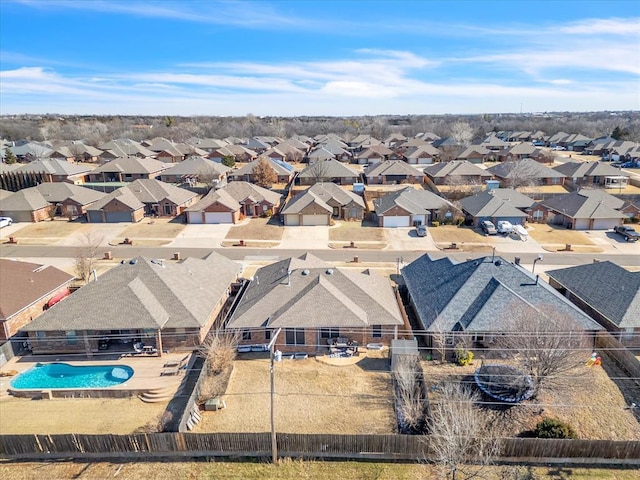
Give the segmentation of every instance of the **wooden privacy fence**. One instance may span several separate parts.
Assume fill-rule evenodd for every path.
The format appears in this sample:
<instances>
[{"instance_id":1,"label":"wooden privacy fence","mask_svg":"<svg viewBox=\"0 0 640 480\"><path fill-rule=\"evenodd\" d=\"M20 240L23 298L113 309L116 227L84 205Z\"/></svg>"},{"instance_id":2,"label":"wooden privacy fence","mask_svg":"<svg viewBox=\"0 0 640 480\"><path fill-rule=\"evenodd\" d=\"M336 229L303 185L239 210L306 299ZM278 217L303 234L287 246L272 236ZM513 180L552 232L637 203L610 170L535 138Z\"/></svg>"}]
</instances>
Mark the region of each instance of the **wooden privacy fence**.
<instances>
[{"instance_id":1,"label":"wooden privacy fence","mask_svg":"<svg viewBox=\"0 0 640 480\"><path fill-rule=\"evenodd\" d=\"M0 435L0 458L18 459L22 458L43 459L55 457L74 458L145 458L158 456L171 457L268 457L272 454L270 433L172 433L161 433L118 435L61 434L57 435ZM361 459L424 461L432 458L428 437L404 435L350 435L277 433L278 452L281 457ZM577 464L613 463L623 465L640 465L640 441L572 440L506 438L500 440L502 454L498 460L504 462L555 462Z\"/></svg>"},{"instance_id":2,"label":"wooden privacy fence","mask_svg":"<svg viewBox=\"0 0 640 480\"><path fill-rule=\"evenodd\" d=\"M640 363L633 353L622 344L612 335L609 332L603 331L596 332L595 345L597 349L601 349L619 365L624 370L628 373L631 378L636 379L637 384L640 377Z\"/></svg>"}]
</instances>

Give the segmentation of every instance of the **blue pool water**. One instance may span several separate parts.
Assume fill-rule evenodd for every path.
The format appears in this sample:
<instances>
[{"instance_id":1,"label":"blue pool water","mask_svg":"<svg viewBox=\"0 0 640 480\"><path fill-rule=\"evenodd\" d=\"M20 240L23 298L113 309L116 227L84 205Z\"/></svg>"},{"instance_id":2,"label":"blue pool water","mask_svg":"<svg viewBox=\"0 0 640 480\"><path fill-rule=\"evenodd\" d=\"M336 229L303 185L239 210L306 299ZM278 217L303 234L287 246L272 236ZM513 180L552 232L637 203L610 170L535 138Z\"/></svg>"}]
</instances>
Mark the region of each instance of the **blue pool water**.
<instances>
[{"instance_id":1,"label":"blue pool water","mask_svg":"<svg viewBox=\"0 0 640 480\"><path fill-rule=\"evenodd\" d=\"M49 363L45 364L37 363L35 366L15 377L10 383L11 388L18 389L46 389L69 388L103 388L110 387L124 383L133 376L134 371L131 367L122 365L82 366L75 366L64 363Z\"/></svg>"}]
</instances>

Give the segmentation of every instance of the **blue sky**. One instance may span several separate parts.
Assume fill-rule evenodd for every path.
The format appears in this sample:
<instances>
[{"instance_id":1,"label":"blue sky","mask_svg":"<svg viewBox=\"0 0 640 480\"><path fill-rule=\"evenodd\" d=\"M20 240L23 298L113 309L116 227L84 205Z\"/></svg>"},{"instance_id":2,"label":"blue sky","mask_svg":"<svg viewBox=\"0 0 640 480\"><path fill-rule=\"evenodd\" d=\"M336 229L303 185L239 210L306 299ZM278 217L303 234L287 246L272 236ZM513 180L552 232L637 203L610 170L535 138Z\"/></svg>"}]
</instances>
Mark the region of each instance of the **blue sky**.
<instances>
[{"instance_id":1,"label":"blue sky","mask_svg":"<svg viewBox=\"0 0 640 480\"><path fill-rule=\"evenodd\" d=\"M636 1L399 1L395 2L347 1L203 1L1 0L0 5L0 113L216 115L339 115L477 113L513 112L625 110L640 110L640 3Z\"/></svg>"}]
</instances>

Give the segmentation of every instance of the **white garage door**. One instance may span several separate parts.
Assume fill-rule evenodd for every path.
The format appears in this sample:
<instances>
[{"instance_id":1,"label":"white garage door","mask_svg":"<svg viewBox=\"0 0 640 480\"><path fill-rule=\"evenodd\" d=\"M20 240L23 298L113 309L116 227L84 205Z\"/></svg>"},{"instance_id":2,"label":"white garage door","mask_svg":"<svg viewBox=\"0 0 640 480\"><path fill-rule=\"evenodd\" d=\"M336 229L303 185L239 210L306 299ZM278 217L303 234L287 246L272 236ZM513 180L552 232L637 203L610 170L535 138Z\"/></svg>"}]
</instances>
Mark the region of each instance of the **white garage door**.
<instances>
[{"instance_id":1,"label":"white garage door","mask_svg":"<svg viewBox=\"0 0 640 480\"><path fill-rule=\"evenodd\" d=\"M596 230L606 230L611 229L616 225L618 225L618 220L616 219L596 219L594 220L593 229Z\"/></svg>"},{"instance_id":2,"label":"white garage door","mask_svg":"<svg viewBox=\"0 0 640 480\"><path fill-rule=\"evenodd\" d=\"M228 223L232 223L232 214L228 212L205 212L205 223L210 224Z\"/></svg>"},{"instance_id":3,"label":"white garage door","mask_svg":"<svg viewBox=\"0 0 640 480\"><path fill-rule=\"evenodd\" d=\"M293 214L289 215L284 215L285 221L285 225L288 226L298 226L299 224L299 215L297 214Z\"/></svg>"},{"instance_id":4,"label":"white garage door","mask_svg":"<svg viewBox=\"0 0 640 480\"><path fill-rule=\"evenodd\" d=\"M407 227L411 226L410 223L410 216L383 216L383 227Z\"/></svg>"},{"instance_id":5,"label":"white garage door","mask_svg":"<svg viewBox=\"0 0 640 480\"><path fill-rule=\"evenodd\" d=\"M587 219L576 219L574 226L573 224L573 229L578 230L584 230L589 229L589 220Z\"/></svg>"},{"instance_id":6,"label":"white garage door","mask_svg":"<svg viewBox=\"0 0 640 480\"><path fill-rule=\"evenodd\" d=\"M203 223L202 216L202 212L187 212L188 218L188 223L191 224L201 224Z\"/></svg>"},{"instance_id":7,"label":"white garage door","mask_svg":"<svg viewBox=\"0 0 640 480\"><path fill-rule=\"evenodd\" d=\"M302 225L306 226L317 225L328 225L328 215L303 215L302 221Z\"/></svg>"}]
</instances>

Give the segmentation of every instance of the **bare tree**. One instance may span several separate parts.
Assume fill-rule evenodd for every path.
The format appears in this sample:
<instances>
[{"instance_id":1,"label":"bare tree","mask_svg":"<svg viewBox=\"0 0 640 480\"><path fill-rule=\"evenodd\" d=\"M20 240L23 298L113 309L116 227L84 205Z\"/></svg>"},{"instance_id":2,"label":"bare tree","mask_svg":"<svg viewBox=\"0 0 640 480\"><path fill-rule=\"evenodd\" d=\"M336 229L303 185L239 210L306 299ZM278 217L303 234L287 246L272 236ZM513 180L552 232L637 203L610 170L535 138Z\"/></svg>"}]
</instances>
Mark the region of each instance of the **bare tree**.
<instances>
[{"instance_id":1,"label":"bare tree","mask_svg":"<svg viewBox=\"0 0 640 480\"><path fill-rule=\"evenodd\" d=\"M440 358L439 359L441 363L445 363L447 356L447 351L451 344L447 342L449 342L449 333L442 327L441 322L434 322L436 330L431 333L432 337L433 345Z\"/></svg>"},{"instance_id":2,"label":"bare tree","mask_svg":"<svg viewBox=\"0 0 640 480\"><path fill-rule=\"evenodd\" d=\"M539 180L535 166L534 161L524 161L522 160L518 161L508 162L504 167L510 170L507 176L507 183L509 187L514 188L532 186L539 184Z\"/></svg>"},{"instance_id":3,"label":"bare tree","mask_svg":"<svg viewBox=\"0 0 640 480\"><path fill-rule=\"evenodd\" d=\"M205 340L198 348L198 354L206 360L207 374L211 376L219 374L230 368L236 357L237 347L239 340L239 334L236 332L224 332L220 330L215 330L209 334Z\"/></svg>"},{"instance_id":4,"label":"bare tree","mask_svg":"<svg viewBox=\"0 0 640 480\"><path fill-rule=\"evenodd\" d=\"M396 407L402 428L410 432L419 432L424 428L427 402L422 380L422 370L417 356L400 355L394 365L393 372L395 383Z\"/></svg>"},{"instance_id":5,"label":"bare tree","mask_svg":"<svg viewBox=\"0 0 640 480\"><path fill-rule=\"evenodd\" d=\"M447 175L444 180L444 184L449 187L449 191L447 193L447 197L451 200L457 200L463 197L477 193L479 193L483 188L479 181L474 179L468 179L460 175Z\"/></svg>"},{"instance_id":6,"label":"bare tree","mask_svg":"<svg viewBox=\"0 0 640 480\"><path fill-rule=\"evenodd\" d=\"M103 238L93 232L90 231L82 234L78 241L78 246L76 250L74 261L74 273L78 279L88 283L91 274L96 268L98 258L98 251Z\"/></svg>"},{"instance_id":7,"label":"bare tree","mask_svg":"<svg viewBox=\"0 0 640 480\"><path fill-rule=\"evenodd\" d=\"M298 163L304 158L304 153L298 149L292 147L287 151L286 156L285 158L287 162L291 162Z\"/></svg>"},{"instance_id":8,"label":"bare tree","mask_svg":"<svg viewBox=\"0 0 640 480\"><path fill-rule=\"evenodd\" d=\"M329 166L325 160L318 160L305 169L305 175L308 175L308 177L314 184L318 182L328 181Z\"/></svg>"},{"instance_id":9,"label":"bare tree","mask_svg":"<svg viewBox=\"0 0 640 480\"><path fill-rule=\"evenodd\" d=\"M559 312L551 308L539 309L528 307L510 306L507 310L511 319L509 331L513 333L503 335L497 339L497 345L507 352L520 363L522 367L532 378L534 382L534 398L544 388L549 386L567 384L563 377L570 372L573 377L578 374L578 368L584 364L586 354L591 347L583 326L567 314Z\"/></svg>"},{"instance_id":10,"label":"bare tree","mask_svg":"<svg viewBox=\"0 0 640 480\"><path fill-rule=\"evenodd\" d=\"M253 174L254 182L258 185L265 188L271 188L272 185L277 182L277 174L266 158L259 158L257 163L253 170Z\"/></svg>"},{"instance_id":11,"label":"bare tree","mask_svg":"<svg viewBox=\"0 0 640 480\"><path fill-rule=\"evenodd\" d=\"M462 145L466 147L470 145L471 141L473 138L473 128L470 124L466 122L459 121L454 123L451 127L451 135L455 141Z\"/></svg>"},{"instance_id":12,"label":"bare tree","mask_svg":"<svg viewBox=\"0 0 640 480\"><path fill-rule=\"evenodd\" d=\"M429 439L430 447L439 468L444 476L455 480L459 474L466 478L471 478L478 475L483 466L489 465L499 453L499 445L496 441L491 418L476 405L479 396L459 383L445 383L440 389L440 397L431 404L432 420Z\"/></svg>"}]
</instances>

